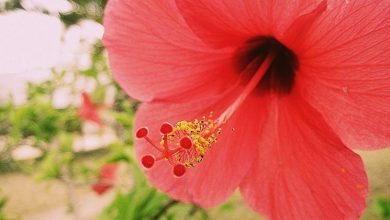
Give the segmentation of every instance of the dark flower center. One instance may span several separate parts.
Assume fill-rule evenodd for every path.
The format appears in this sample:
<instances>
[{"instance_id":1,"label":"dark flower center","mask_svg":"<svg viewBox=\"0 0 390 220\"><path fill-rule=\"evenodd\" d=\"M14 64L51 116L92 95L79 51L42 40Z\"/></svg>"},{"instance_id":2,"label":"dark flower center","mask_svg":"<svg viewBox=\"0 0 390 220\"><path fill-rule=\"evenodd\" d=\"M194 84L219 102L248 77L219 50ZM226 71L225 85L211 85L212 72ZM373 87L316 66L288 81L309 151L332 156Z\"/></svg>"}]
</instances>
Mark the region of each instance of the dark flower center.
<instances>
[{"instance_id":1,"label":"dark flower center","mask_svg":"<svg viewBox=\"0 0 390 220\"><path fill-rule=\"evenodd\" d=\"M241 46L237 50L234 56L234 64L238 73L243 74L245 78L250 79L256 72L267 56L272 54L274 58L270 66L256 88L256 92L266 92L273 91L282 94L289 94L292 90L294 85L295 75L299 65L297 57L294 52L285 46L275 38L270 36L257 36L247 41Z\"/></svg>"}]
</instances>

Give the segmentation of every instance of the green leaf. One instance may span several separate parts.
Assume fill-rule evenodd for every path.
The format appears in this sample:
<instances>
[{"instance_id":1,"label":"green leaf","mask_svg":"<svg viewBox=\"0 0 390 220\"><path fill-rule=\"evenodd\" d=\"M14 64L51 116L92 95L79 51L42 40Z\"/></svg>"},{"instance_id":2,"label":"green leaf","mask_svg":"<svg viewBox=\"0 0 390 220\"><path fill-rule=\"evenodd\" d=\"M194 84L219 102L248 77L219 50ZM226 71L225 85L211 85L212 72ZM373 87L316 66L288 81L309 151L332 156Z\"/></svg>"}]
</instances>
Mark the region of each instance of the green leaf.
<instances>
[{"instance_id":1,"label":"green leaf","mask_svg":"<svg viewBox=\"0 0 390 220\"><path fill-rule=\"evenodd\" d=\"M13 103L7 103L0 106L0 135L5 135L9 133L10 131L11 124L10 119L10 114L14 107L12 104Z\"/></svg>"},{"instance_id":2,"label":"green leaf","mask_svg":"<svg viewBox=\"0 0 390 220\"><path fill-rule=\"evenodd\" d=\"M72 134L64 132L61 132L59 135L59 148L62 153L72 152L73 141L73 137Z\"/></svg>"},{"instance_id":3,"label":"green leaf","mask_svg":"<svg viewBox=\"0 0 390 220\"><path fill-rule=\"evenodd\" d=\"M34 136L38 140L42 141L47 142L51 141L54 136L58 133L60 127L59 122L60 113L54 110L50 104L46 102L42 102L30 102L23 106L16 108L12 111L10 115L11 129L11 136L16 139L29 137L30 136Z\"/></svg>"},{"instance_id":4,"label":"green leaf","mask_svg":"<svg viewBox=\"0 0 390 220\"><path fill-rule=\"evenodd\" d=\"M223 211L232 211L234 207L232 202L228 201L230 202L227 202L219 207L220 210Z\"/></svg>"},{"instance_id":5,"label":"green leaf","mask_svg":"<svg viewBox=\"0 0 390 220\"><path fill-rule=\"evenodd\" d=\"M60 176L60 164L59 164L55 153L53 152L49 152L44 158L40 165L40 174L38 175L38 179L41 180L56 178Z\"/></svg>"},{"instance_id":6,"label":"green leaf","mask_svg":"<svg viewBox=\"0 0 390 220\"><path fill-rule=\"evenodd\" d=\"M6 204L7 200L6 198L0 198L0 211L3 209Z\"/></svg>"},{"instance_id":7,"label":"green leaf","mask_svg":"<svg viewBox=\"0 0 390 220\"><path fill-rule=\"evenodd\" d=\"M390 220L390 200L385 198L378 198L376 201L378 213L381 217L381 219L386 220Z\"/></svg>"},{"instance_id":8,"label":"green leaf","mask_svg":"<svg viewBox=\"0 0 390 220\"><path fill-rule=\"evenodd\" d=\"M159 192L154 188L147 184L145 177L139 169L132 155L128 157L130 158L129 163L133 169L133 179L135 180L133 188L125 195L118 193L114 201L110 206L105 209L101 217L103 219L113 219L117 220L126 219L136 219L138 220L149 219L158 213L161 209L169 200L168 196L163 193Z\"/></svg>"}]
</instances>

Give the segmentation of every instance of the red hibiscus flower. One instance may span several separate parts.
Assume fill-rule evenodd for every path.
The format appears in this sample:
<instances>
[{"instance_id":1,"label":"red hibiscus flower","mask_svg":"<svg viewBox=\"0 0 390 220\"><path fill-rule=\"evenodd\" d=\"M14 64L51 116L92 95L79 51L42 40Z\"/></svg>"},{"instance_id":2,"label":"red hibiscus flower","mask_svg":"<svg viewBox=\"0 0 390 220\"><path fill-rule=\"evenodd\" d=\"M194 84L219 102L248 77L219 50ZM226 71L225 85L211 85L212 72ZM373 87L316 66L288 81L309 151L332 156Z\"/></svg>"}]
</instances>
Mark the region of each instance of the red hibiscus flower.
<instances>
[{"instance_id":1,"label":"red hibiscus flower","mask_svg":"<svg viewBox=\"0 0 390 220\"><path fill-rule=\"evenodd\" d=\"M113 187L116 181L117 177L117 173L118 165L116 164L104 164L100 169L99 180L91 186L92 189L96 194L101 195L103 194Z\"/></svg>"},{"instance_id":2,"label":"red hibiscus flower","mask_svg":"<svg viewBox=\"0 0 390 220\"><path fill-rule=\"evenodd\" d=\"M224 1L214 0L146 0L142 1L110 0L107 6L105 17L105 41L114 77L128 94L144 102L139 108L135 120L136 136L140 138L135 144L138 157L152 183L178 200L195 203L203 207L210 207L225 201L238 186L245 201L255 210L273 219L357 219L364 208L367 194L367 179L361 158L350 149L377 149L390 145L390 49L390 0L320 1L298 0L293 1L251 0Z\"/></svg>"},{"instance_id":3,"label":"red hibiscus flower","mask_svg":"<svg viewBox=\"0 0 390 220\"><path fill-rule=\"evenodd\" d=\"M78 114L81 119L88 121L94 122L100 126L102 126L103 125L100 117L98 111L97 107L93 104L90 97L88 93L84 92L82 92L82 103L78 111Z\"/></svg>"}]
</instances>

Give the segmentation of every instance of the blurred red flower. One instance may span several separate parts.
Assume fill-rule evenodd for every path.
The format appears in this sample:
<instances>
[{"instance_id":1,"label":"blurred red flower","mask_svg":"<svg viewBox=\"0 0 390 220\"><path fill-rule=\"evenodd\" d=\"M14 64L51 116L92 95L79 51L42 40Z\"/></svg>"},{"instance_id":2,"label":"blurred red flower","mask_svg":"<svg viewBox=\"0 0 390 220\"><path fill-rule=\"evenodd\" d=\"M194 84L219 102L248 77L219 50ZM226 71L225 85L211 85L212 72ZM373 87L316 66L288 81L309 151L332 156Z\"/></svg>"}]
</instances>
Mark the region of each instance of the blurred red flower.
<instances>
[{"instance_id":1,"label":"blurred red flower","mask_svg":"<svg viewBox=\"0 0 390 220\"><path fill-rule=\"evenodd\" d=\"M123 0L110 0L105 11L105 43L114 77L129 95L144 102L138 109L135 121L135 128L147 126L138 130L136 136L143 139L135 142L138 157L152 183L176 199L197 204L203 207L210 207L225 201L238 186L245 201L255 210L273 219L358 219L365 206L367 191L367 178L361 158L350 149L378 149L390 145L390 73L390 0L319 1L297 0L293 1L251 0L240 1L194 0L131 1ZM215 116L202 118L210 113ZM165 159L168 163L156 162ZM172 126L164 122L177 123Z\"/></svg>"},{"instance_id":2,"label":"blurred red flower","mask_svg":"<svg viewBox=\"0 0 390 220\"><path fill-rule=\"evenodd\" d=\"M102 121L99 115L98 109L92 102L90 97L88 93L84 92L82 92L82 103L78 110L78 114L81 119L88 121L94 122L100 126L103 126Z\"/></svg>"},{"instance_id":3,"label":"blurred red flower","mask_svg":"<svg viewBox=\"0 0 390 220\"><path fill-rule=\"evenodd\" d=\"M114 186L117 179L117 175L118 165L116 164L105 164L100 168L99 181L91 185L92 190L99 195L102 195Z\"/></svg>"}]
</instances>

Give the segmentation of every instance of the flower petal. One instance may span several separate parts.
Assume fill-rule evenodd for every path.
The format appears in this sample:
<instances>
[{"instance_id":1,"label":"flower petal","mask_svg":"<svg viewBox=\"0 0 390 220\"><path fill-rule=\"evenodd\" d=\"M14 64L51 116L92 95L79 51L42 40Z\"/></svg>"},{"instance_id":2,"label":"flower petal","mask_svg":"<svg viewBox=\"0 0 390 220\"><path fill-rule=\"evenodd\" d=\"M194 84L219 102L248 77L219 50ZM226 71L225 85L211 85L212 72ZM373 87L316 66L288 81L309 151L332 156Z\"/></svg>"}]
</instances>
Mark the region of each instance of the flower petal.
<instances>
[{"instance_id":1,"label":"flower petal","mask_svg":"<svg viewBox=\"0 0 390 220\"><path fill-rule=\"evenodd\" d=\"M188 27L179 13L173 0L154 1L150 0L140 1L110 0L105 10L105 30L104 43L108 51L110 64L114 77L128 94L143 101L160 100L169 98L170 101L186 99L189 92L194 98L208 94L217 93L229 86L231 78L235 78L239 75L232 72L231 64L231 50L213 50L204 45ZM190 93L196 89L197 93ZM220 80L222 76L225 80Z\"/></svg>"},{"instance_id":2,"label":"flower petal","mask_svg":"<svg viewBox=\"0 0 390 220\"><path fill-rule=\"evenodd\" d=\"M172 167L165 161L158 161L147 173L150 180L156 187L166 192L175 199L187 202L194 203L203 207L210 207L218 204L226 200L238 185L254 161L254 152L256 148L257 136L260 130L265 114L263 114L264 109L259 107L260 99L251 97L243 105L222 128L222 134L218 137L218 141L205 156L202 162L193 168L189 168L183 177L177 178L172 175ZM159 126L166 121L172 124L182 120L192 120L208 114L212 110L216 116L219 114L231 103L232 99L236 97L237 91L224 96L209 98L188 103L167 105L166 104L150 103L143 104L137 112L135 124L136 128L146 125L149 129L149 135L152 139L157 141L161 138L158 134ZM144 154L156 154L155 150L142 140L136 140L136 152L139 160Z\"/></svg>"},{"instance_id":3,"label":"flower petal","mask_svg":"<svg viewBox=\"0 0 390 220\"><path fill-rule=\"evenodd\" d=\"M100 126L103 126L103 123L100 117L98 109L91 100L91 99L88 93L84 92L82 94L82 103L78 110L78 114L81 119L89 121L94 122Z\"/></svg>"},{"instance_id":4,"label":"flower petal","mask_svg":"<svg viewBox=\"0 0 390 220\"><path fill-rule=\"evenodd\" d=\"M286 1L280 0L272 1L268 0L264 1L255 0L235 1L205 0L200 0L196 1L190 0L176 0L179 9L186 21L195 33L206 43L217 48L239 44L255 36L262 35L272 35L278 38L282 36L293 22L300 16L308 13L317 7L319 1L300 0L298 1Z\"/></svg>"},{"instance_id":5,"label":"flower petal","mask_svg":"<svg viewBox=\"0 0 390 220\"><path fill-rule=\"evenodd\" d=\"M390 1L352 1L348 4L333 5L333 9L326 12L323 19L318 22L315 29L310 33L302 46L306 52L301 58L301 72L296 76L301 88L305 90L304 94L309 103L321 112L326 120L348 147L360 149L375 149L390 146L390 77L389 73L390 65Z\"/></svg>"},{"instance_id":6,"label":"flower petal","mask_svg":"<svg viewBox=\"0 0 390 220\"><path fill-rule=\"evenodd\" d=\"M256 163L240 185L241 192L245 200L252 208L274 220L291 219L357 219L365 206L365 199L367 195L367 178L360 157L345 147L324 121L320 114L300 98L294 97L285 97L278 99L273 99L270 104L269 115L263 132L259 140L261 148L259 148Z\"/></svg>"}]
</instances>

